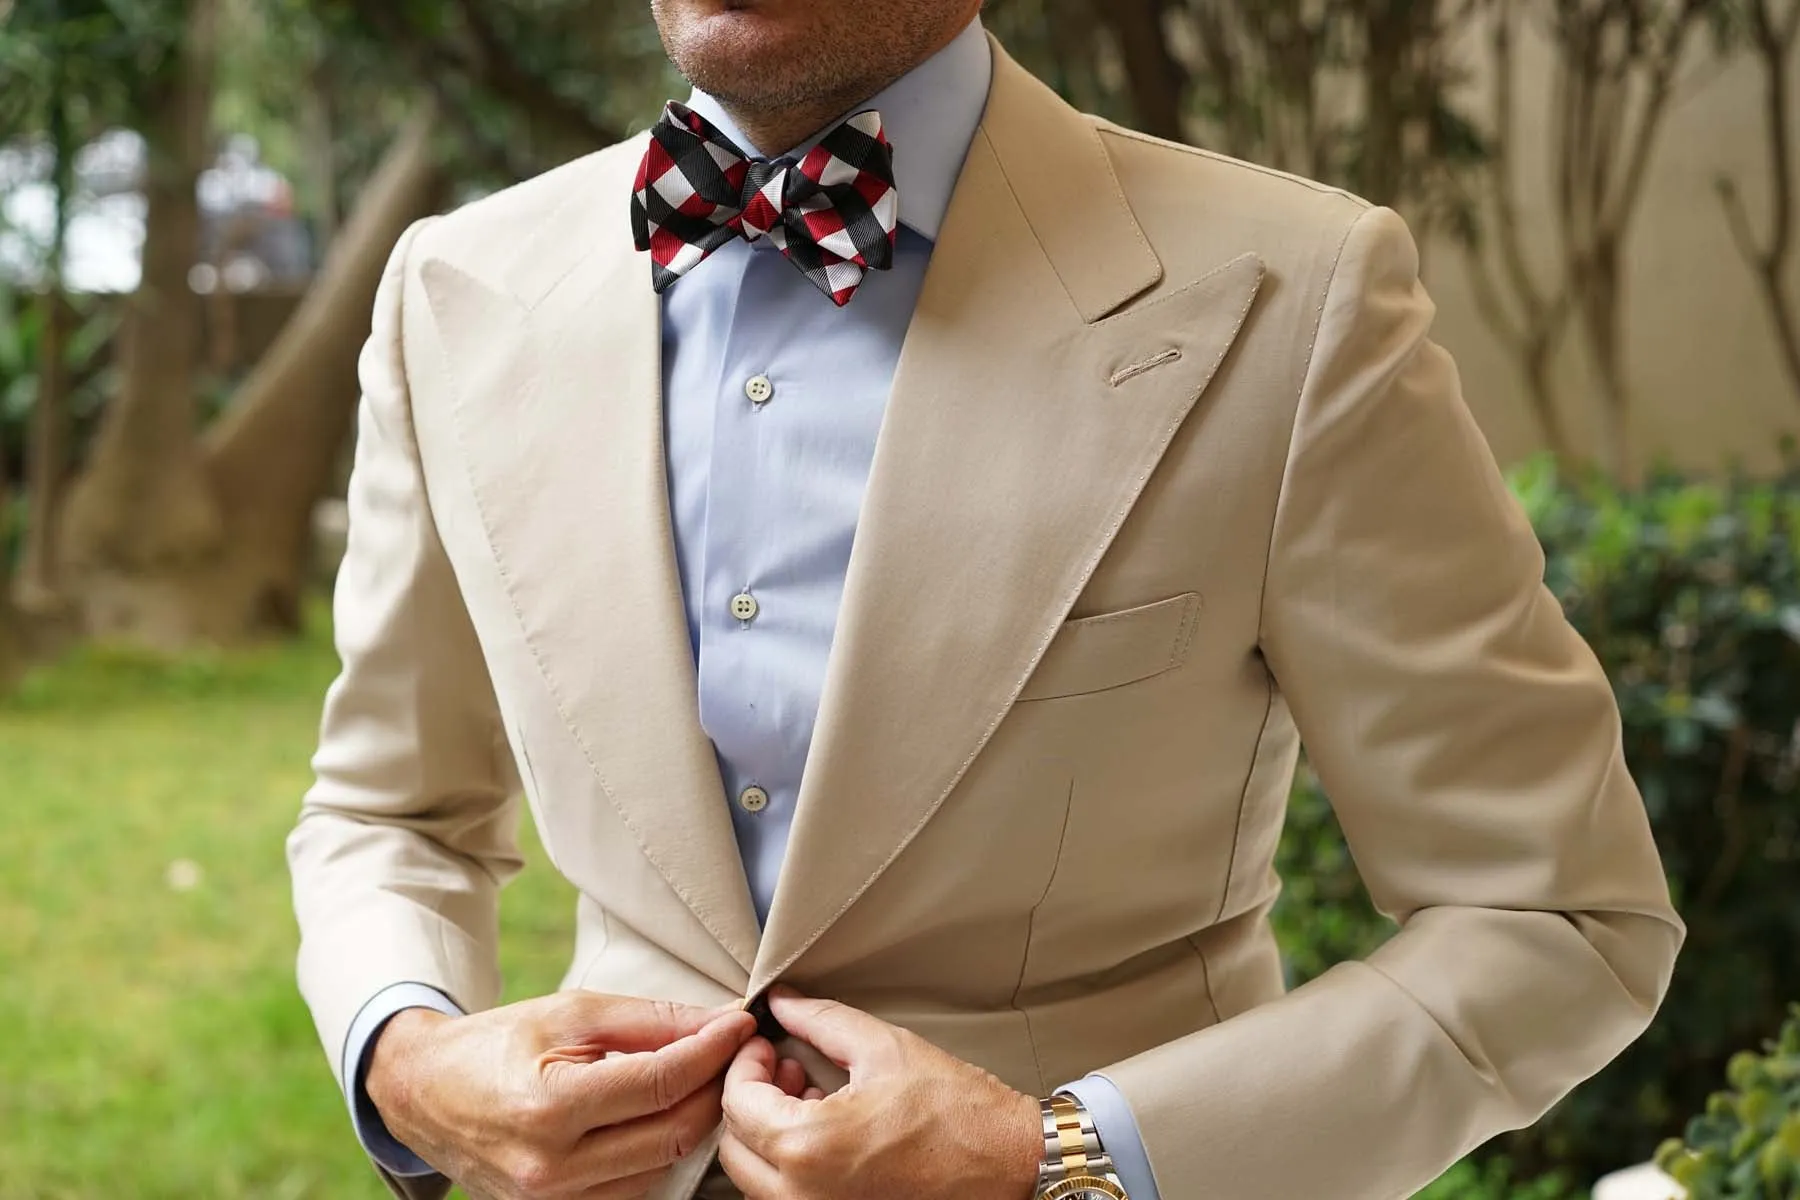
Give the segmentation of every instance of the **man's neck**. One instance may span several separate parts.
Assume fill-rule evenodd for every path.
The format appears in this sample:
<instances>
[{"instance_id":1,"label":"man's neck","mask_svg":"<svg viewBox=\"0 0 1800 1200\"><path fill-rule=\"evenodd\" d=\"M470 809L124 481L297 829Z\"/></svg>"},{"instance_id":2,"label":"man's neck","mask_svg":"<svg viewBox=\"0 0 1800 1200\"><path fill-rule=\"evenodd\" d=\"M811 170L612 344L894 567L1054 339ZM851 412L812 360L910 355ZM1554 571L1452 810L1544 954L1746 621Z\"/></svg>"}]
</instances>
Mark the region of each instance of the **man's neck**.
<instances>
[{"instance_id":1,"label":"man's neck","mask_svg":"<svg viewBox=\"0 0 1800 1200\"><path fill-rule=\"evenodd\" d=\"M834 120L887 88L949 45L966 28L968 21L952 25L921 55L873 86L859 85L803 105L763 110L745 107L720 98L719 103L752 144L767 155L777 156L799 146Z\"/></svg>"},{"instance_id":2,"label":"man's neck","mask_svg":"<svg viewBox=\"0 0 1800 1200\"><path fill-rule=\"evenodd\" d=\"M720 104L755 147L773 158L800 145L854 105L885 88L892 79L873 89L857 89L856 93L833 97L803 106L770 110L747 109L721 100Z\"/></svg>"}]
</instances>

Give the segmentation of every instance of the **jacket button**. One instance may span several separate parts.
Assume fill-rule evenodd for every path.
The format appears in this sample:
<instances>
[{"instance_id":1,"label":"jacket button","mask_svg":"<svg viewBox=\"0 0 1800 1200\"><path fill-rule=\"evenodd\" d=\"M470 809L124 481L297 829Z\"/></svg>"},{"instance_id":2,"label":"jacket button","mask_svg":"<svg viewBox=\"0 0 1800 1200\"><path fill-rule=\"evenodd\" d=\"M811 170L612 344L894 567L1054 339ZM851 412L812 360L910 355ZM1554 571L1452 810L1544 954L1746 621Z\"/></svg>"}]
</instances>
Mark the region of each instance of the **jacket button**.
<instances>
[{"instance_id":1,"label":"jacket button","mask_svg":"<svg viewBox=\"0 0 1800 1200\"><path fill-rule=\"evenodd\" d=\"M773 1043L779 1043L790 1036L783 1026L774 1018L766 992L759 995L746 1006L746 1010L757 1020L757 1030L758 1034Z\"/></svg>"}]
</instances>

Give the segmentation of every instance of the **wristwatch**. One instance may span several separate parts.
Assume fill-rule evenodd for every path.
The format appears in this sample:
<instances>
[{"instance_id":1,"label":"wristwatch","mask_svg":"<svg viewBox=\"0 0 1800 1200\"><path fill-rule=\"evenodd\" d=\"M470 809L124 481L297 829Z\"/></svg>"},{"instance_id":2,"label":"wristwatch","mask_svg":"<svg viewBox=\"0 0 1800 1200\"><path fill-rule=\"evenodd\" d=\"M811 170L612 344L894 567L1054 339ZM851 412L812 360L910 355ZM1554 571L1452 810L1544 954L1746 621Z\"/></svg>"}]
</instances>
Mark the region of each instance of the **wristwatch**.
<instances>
[{"instance_id":1,"label":"wristwatch","mask_svg":"<svg viewBox=\"0 0 1800 1200\"><path fill-rule=\"evenodd\" d=\"M1039 1173L1037 1200L1129 1200L1100 1141L1092 1118L1084 1106L1071 1096L1057 1094L1040 1101L1044 1123L1045 1150Z\"/></svg>"}]
</instances>

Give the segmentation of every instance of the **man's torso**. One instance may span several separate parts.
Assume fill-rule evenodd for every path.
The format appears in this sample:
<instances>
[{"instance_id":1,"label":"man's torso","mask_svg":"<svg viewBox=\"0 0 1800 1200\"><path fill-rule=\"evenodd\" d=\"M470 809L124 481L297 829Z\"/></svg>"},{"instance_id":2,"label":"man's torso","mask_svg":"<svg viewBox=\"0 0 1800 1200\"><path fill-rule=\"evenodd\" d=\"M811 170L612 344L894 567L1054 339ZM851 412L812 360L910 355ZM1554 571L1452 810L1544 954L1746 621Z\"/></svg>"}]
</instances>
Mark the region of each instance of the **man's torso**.
<instances>
[{"instance_id":1,"label":"man's torso","mask_svg":"<svg viewBox=\"0 0 1800 1200\"><path fill-rule=\"evenodd\" d=\"M1282 985L1264 914L1273 897L1272 855L1298 745L1291 720L1257 649L1264 568L1297 397L1336 254L1361 206L1337 193L1064 115L1009 63L1005 65L927 274L883 416L774 907L759 929L712 746L702 726L663 461L656 312L636 258L587 197L623 193L637 150L629 143L440 222L420 236L404 317L414 421L436 521L486 657L514 757L551 856L586 897L573 984L715 1002L782 977L871 1009L1034 1092L1271 999ZM524 225L540 231L526 246L505 235Z\"/></svg>"}]
</instances>

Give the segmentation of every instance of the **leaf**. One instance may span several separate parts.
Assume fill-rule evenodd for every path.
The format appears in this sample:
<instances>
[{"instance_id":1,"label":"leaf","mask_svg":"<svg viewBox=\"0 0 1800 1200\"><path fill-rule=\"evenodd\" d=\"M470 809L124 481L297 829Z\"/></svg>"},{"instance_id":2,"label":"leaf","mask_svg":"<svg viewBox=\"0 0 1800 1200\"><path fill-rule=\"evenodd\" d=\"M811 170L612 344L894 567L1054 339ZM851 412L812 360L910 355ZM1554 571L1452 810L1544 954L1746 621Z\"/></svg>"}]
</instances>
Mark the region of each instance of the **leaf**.
<instances>
[{"instance_id":1,"label":"leaf","mask_svg":"<svg viewBox=\"0 0 1800 1200\"><path fill-rule=\"evenodd\" d=\"M1752 1051L1740 1051L1732 1056L1728 1063L1726 1071L1726 1079L1733 1089L1740 1092L1748 1091L1755 1087L1759 1081L1762 1064L1760 1057Z\"/></svg>"},{"instance_id":2,"label":"leaf","mask_svg":"<svg viewBox=\"0 0 1800 1200\"><path fill-rule=\"evenodd\" d=\"M1698 722L1683 718L1669 720L1665 726L1665 744L1670 753L1679 756L1687 756L1696 753L1703 743L1702 727Z\"/></svg>"},{"instance_id":3,"label":"leaf","mask_svg":"<svg viewBox=\"0 0 1800 1200\"><path fill-rule=\"evenodd\" d=\"M1722 731L1734 730L1740 724L1740 714L1736 705L1724 696L1714 693L1710 693L1694 699L1688 715L1701 724Z\"/></svg>"},{"instance_id":4,"label":"leaf","mask_svg":"<svg viewBox=\"0 0 1800 1200\"><path fill-rule=\"evenodd\" d=\"M1791 1174L1792 1160L1779 1140L1771 1140L1763 1144L1756 1157L1758 1172L1764 1185L1772 1189L1778 1188Z\"/></svg>"}]
</instances>

